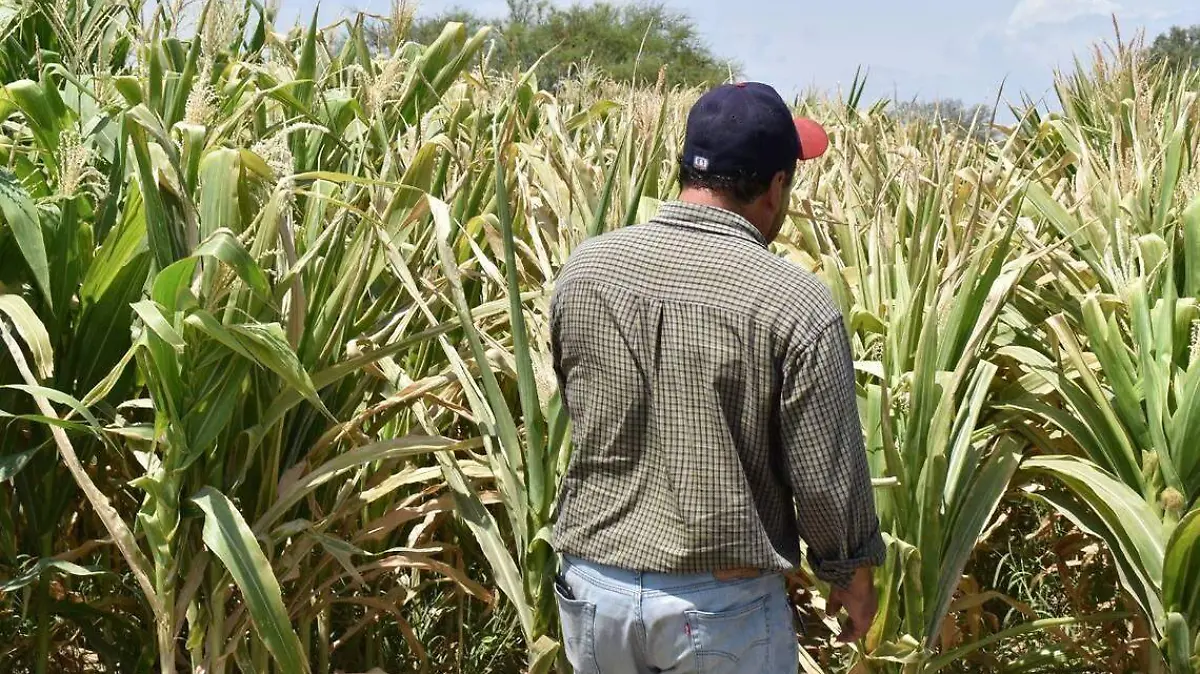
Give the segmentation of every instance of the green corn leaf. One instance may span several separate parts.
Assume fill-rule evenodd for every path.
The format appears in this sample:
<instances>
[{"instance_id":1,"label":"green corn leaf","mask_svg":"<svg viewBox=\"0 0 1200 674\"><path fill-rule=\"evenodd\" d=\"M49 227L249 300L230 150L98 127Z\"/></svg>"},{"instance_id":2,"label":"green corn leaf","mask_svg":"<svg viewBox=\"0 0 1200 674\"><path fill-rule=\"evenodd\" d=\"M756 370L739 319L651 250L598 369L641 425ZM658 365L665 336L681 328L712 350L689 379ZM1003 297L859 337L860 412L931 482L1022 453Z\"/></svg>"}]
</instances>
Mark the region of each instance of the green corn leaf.
<instances>
[{"instance_id":1,"label":"green corn leaf","mask_svg":"<svg viewBox=\"0 0 1200 674\"><path fill-rule=\"evenodd\" d=\"M490 365L463 289L460 270L449 243L452 231L448 206L439 200L429 198L430 209L434 222L439 257L443 272L449 281L455 308L465 332L482 381L489 405L489 413L494 417L495 427L494 432L499 438L503 454L501 469L509 473L510 487L521 483L519 476L524 472L525 463L518 429L494 372ZM513 518L518 534L518 540L527 541L524 506L519 506ZM527 494L521 503L528 504Z\"/></svg>"},{"instance_id":2,"label":"green corn leaf","mask_svg":"<svg viewBox=\"0 0 1200 674\"><path fill-rule=\"evenodd\" d=\"M314 11L303 41L296 76L295 97L300 104L306 108L312 104L316 76L317 28L318 12Z\"/></svg>"},{"instance_id":3,"label":"green corn leaf","mask_svg":"<svg viewBox=\"0 0 1200 674\"><path fill-rule=\"evenodd\" d=\"M1020 463L1022 443L1013 436L1005 435L998 441L994 450L977 473L971 489L962 491L959 496L961 503L954 503L956 514L948 530L950 534L941 557L942 564L936 586L936 593L927 615L929 621L925 633L930 641L940 634L941 626L958 586L958 582L979 538L985 530Z\"/></svg>"},{"instance_id":4,"label":"green corn leaf","mask_svg":"<svg viewBox=\"0 0 1200 674\"><path fill-rule=\"evenodd\" d=\"M1164 423L1170 383L1171 355L1172 351L1169 342L1173 329L1172 323L1167 323L1164 336L1162 312L1156 309L1153 313L1150 308L1151 297L1143 279L1138 277L1131 282L1129 292L1131 299L1130 311L1140 364L1141 381L1149 424L1149 433L1160 458L1159 466L1168 485L1183 492L1184 487L1174 464L1176 456L1168 442ZM1167 319L1173 323L1174 314L1173 297L1163 297L1162 302L1171 302ZM1173 282L1165 285L1175 287Z\"/></svg>"},{"instance_id":5,"label":"green corn leaf","mask_svg":"<svg viewBox=\"0 0 1200 674\"><path fill-rule=\"evenodd\" d=\"M178 74L178 79L174 81L175 88L173 97L168 108L163 115L165 125L169 128L184 117L187 100L193 90L194 86L202 86L206 83L194 83L197 73L197 66L203 46L212 51L219 49L222 45L202 45L203 40L199 34L191 39L188 55L182 72ZM206 3L202 11L201 24L198 28L202 32L204 23L209 20L214 3Z\"/></svg>"},{"instance_id":6,"label":"green corn leaf","mask_svg":"<svg viewBox=\"0 0 1200 674\"><path fill-rule=\"evenodd\" d=\"M138 366L144 373L150 396L158 410L168 419L180 419L182 415L181 406L186 402L184 374L180 370L180 354L164 340L156 336L152 331L148 330L138 337L137 347L141 350L138 354Z\"/></svg>"},{"instance_id":7,"label":"green corn leaf","mask_svg":"<svg viewBox=\"0 0 1200 674\"><path fill-rule=\"evenodd\" d=\"M1200 194L1186 207L1182 215L1183 251L1185 272L1183 291L1185 296L1192 297L1200 297Z\"/></svg>"},{"instance_id":8,"label":"green corn leaf","mask_svg":"<svg viewBox=\"0 0 1200 674\"><path fill-rule=\"evenodd\" d=\"M449 362L454 376L458 380L481 429L489 435L497 435L497 414L486 401L487 396L471 373L470 367L454 345L441 333L435 337ZM524 541L527 528L526 514L528 510L528 490L523 488L520 478L504 455L497 456L493 454L490 442L487 446L499 490L507 507L508 515L514 531L518 532L518 541ZM387 251L388 262L414 301L429 320L436 321L437 317L422 295L414 277L406 262L387 236L386 232L380 231L379 236ZM469 325L468 330L475 331L474 325Z\"/></svg>"},{"instance_id":9,"label":"green corn leaf","mask_svg":"<svg viewBox=\"0 0 1200 674\"><path fill-rule=\"evenodd\" d=\"M538 519L533 526L540 526L550 506L545 471L546 435L545 420L541 412L523 306L520 296L521 283L518 271L515 251L516 245L507 187L505 183L505 170L502 147L495 149L495 169L497 198L497 214L499 219L510 303L509 316L518 381L519 394L527 448L527 496L531 511Z\"/></svg>"},{"instance_id":10,"label":"green corn leaf","mask_svg":"<svg viewBox=\"0 0 1200 674\"><path fill-rule=\"evenodd\" d=\"M191 285L198 263L198 259L194 257L189 257L173 263L160 271L153 279L151 290L151 298L165 309L167 314L173 314L178 311L184 311L198 303L191 291Z\"/></svg>"},{"instance_id":11,"label":"green corn leaf","mask_svg":"<svg viewBox=\"0 0 1200 674\"><path fill-rule=\"evenodd\" d=\"M74 335L88 335L88 349L73 348L69 350L63 371L67 381L74 382L75 390L81 392L94 388L98 385L130 349L133 337L129 329L134 319L132 304L143 298L150 265L150 255L143 250L123 264L104 291L81 302L82 311L74 327ZM115 400L122 400L125 388L115 392ZM125 386L130 387L137 385L131 378L124 381Z\"/></svg>"},{"instance_id":12,"label":"green corn leaf","mask_svg":"<svg viewBox=\"0 0 1200 674\"><path fill-rule=\"evenodd\" d=\"M607 171L603 188L598 202L593 209L593 217L588 226L587 235L590 238L603 232L615 190L619 168L622 166L622 161L627 145L624 141L619 144L617 154ZM627 127L625 131L627 135L632 134L632 127Z\"/></svg>"},{"instance_id":13,"label":"green corn leaf","mask_svg":"<svg viewBox=\"0 0 1200 674\"><path fill-rule=\"evenodd\" d=\"M87 568L67 561L50 559L41 559L29 570L0 585L0 594L10 593L33 584L48 570L55 570L68 575L79 577L102 575L110 572L97 568Z\"/></svg>"},{"instance_id":14,"label":"green corn leaf","mask_svg":"<svg viewBox=\"0 0 1200 674\"><path fill-rule=\"evenodd\" d=\"M220 373L210 385L205 387L198 397L198 401L184 421L187 429L186 435L189 439L190 449L197 458L201 453L209 450L225 430L239 407L244 404L242 390L246 375L252 366L249 361L242 359L230 359L223 364Z\"/></svg>"},{"instance_id":15,"label":"green corn leaf","mask_svg":"<svg viewBox=\"0 0 1200 674\"><path fill-rule=\"evenodd\" d=\"M54 354L49 335L44 325L22 296L11 294L0 294L0 313L7 316L30 351L39 377L44 380L49 379L54 374Z\"/></svg>"},{"instance_id":16,"label":"green corn leaf","mask_svg":"<svg viewBox=\"0 0 1200 674\"><path fill-rule=\"evenodd\" d=\"M1200 360L1193 363L1179 378L1181 394L1176 396L1177 407L1169 422L1168 439L1171 445L1177 452L1178 472L1181 480L1187 488L1184 493L1200 493L1200 452L1194 451L1195 438L1200 437Z\"/></svg>"},{"instance_id":17,"label":"green corn leaf","mask_svg":"<svg viewBox=\"0 0 1200 674\"><path fill-rule=\"evenodd\" d=\"M954 423L947 449L948 463L944 494L944 501L949 504L955 504L960 494L965 492L969 478L975 474L979 461L979 451L973 441L973 432L977 426L979 416L984 406L992 381L999 369L992 363L983 360L974 372L964 399L960 405Z\"/></svg>"},{"instance_id":18,"label":"green corn leaf","mask_svg":"<svg viewBox=\"0 0 1200 674\"><path fill-rule=\"evenodd\" d=\"M1069 411L1043 403L1033 398L1022 398L996 404L995 408L1001 410L1011 410L1023 412L1030 415L1039 417L1059 427L1065 432L1092 457L1104 457L1104 450L1100 448L1100 443L1087 425ZM1055 447L1047 447L1048 451L1055 452Z\"/></svg>"},{"instance_id":19,"label":"green corn leaf","mask_svg":"<svg viewBox=\"0 0 1200 674\"><path fill-rule=\"evenodd\" d=\"M143 124L130 117L127 122L127 131L131 142L138 171L141 192L144 200L146 223L149 247L158 270L164 269L187 255L184 233L178 222L169 215L163 203Z\"/></svg>"},{"instance_id":20,"label":"green corn leaf","mask_svg":"<svg viewBox=\"0 0 1200 674\"><path fill-rule=\"evenodd\" d=\"M40 82L24 79L6 85L6 91L24 115L33 134L42 148L49 151L52 156L46 158L53 168L58 169L53 156L57 156L60 142L62 103L60 97L47 95L52 89L46 87Z\"/></svg>"},{"instance_id":21,"label":"green corn leaf","mask_svg":"<svg viewBox=\"0 0 1200 674\"><path fill-rule=\"evenodd\" d=\"M199 162L199 181L200 185L198 203L200 215L200 236L202 240L207 239L220 229L238 231L240 219L238 195L238 184L241 173L241 159L244 151L224 148L208 152Z\"/></svg>"},{"instance_id":22,"label":"green corn leaf","mask_svg":"<svg viewBox=\"0 0 1200 674\"><path fill-rule=\"evenodd\" d=\"M398 235L401 223L407 221L411 211L415 208L431 185L436 167L436 161L441 149L437 144L431 142L423 145L417 152L408 166L383 215L384 222L388 223L388 234L394 236Z\"/></svg>"},{"instance_id":23,"label":"green corn leaf","mask_svg":"<svg viewBox=\"0 0 1200 674\"><path fill-rule=\"evenodd\" d=\"M70 395L59 390L42 386L19 384L11 384L9 385L0 385L0 389L10 389L20 391L28 394L36 399L40 398L66 406L82 417L95 429L99 430L103 427L93 413L81 402Z\"/></svg>"},{"instance_id":24,"label":"green corn leaf","mask_svg":"<svg viewBox=\"0 0 1200 674\"><path fill-rule=\"evenodd\" d=\"M190 500L205 513L202 535L206 547L221 560L240 590L257 632L263 643L284 672L306 673L310 671L309 664L304 656L300 641L292 626L282 599L280 588L269 563L250 529L239 511L224 494L210 487L204 487Z\"/></svg>"},{"instance_id":25,"label":"green corn leaf","mask_svg":"<svg viewBox=\"0 0 1200 674\"><path fill-rule=\"evenodd\" d=\"M1069 363L1079 375L1083 388L1071 381L1063 374L1059 374L1053 383L1070 401L1099 440L1105 453L1104 459L1108 466L1128 484L1142 488L1142 478L1139 464L1131 442L1124 427L1118 419L1086 357L1077 337L1060 314L1050 318L1047 322L1067 353Z\"/></svg>"},{"instance_id":26,"label":"green corn leaf","mask_svg":"<svg viewBox=\"0 0 1200 674\"><path fill-rule=\"evenodd\" d=\"M459 22L448 22L434 41L429 44L415 61L406 76L406 87L400 98L399 107L401 118L408 124L414 123L423 103L431 99L433 92L432 86L438 74L451 60L453 55L467 39L465 26Z\"/></svg>"},{"instance_id":27,"label":"green corn leaf","mask_svg":"<svg viewBox=\"0 0 1200 674\"><path fill-rule=\"evenodd\" d=\"M114 87L117 91L125 100L129 106L135 106L144 103L144 94L141 80L134 76L128 75L121 75L113 78L112 80Z\"/></svg>"},{"instance_id":28,"label":"green corn leaf","mask_svg":"<svg viewBox=\"0 0 1200 674\"><path fill-rule=\"evenodd\" d=\"M418 333L399 339L359 356L348 359L319 372L312 377L315 386L320 389L333 384L364 368L403 351L414 348L431 339L459 328L459 318L450 317L438 325ZM262 420L252 431L253 436L260 437L263 431L276 423L303 399L296 391L285 390L274 399L264 414ZM508 302L507 298L486 303L475 308L474 315L478 320L506 313ZM532 291L522 295L524 301L542 296L542 291Z\"/></svg>"},{"instance_id":29,"label":"green corn leaf","mask_svg":"<svg viewBox=\"0 0 1200 674\"><path fill-rule=\"evenodd\" d=\"M36 209L29 195L14 175L6 169L0 169L0 212L11 231L41 293L48 305L53 309L50 279L50 270L42 228Z\"/></svg>"},{"instance_id":30,"label":"green corn leaf","mask_svg":"<svg viewBox=\"0 0 1200 674\"><path fill-rule=\"evenodd\" d=\"M1129 429L1134 439L1146 444L1150 441L1148 428L1141 403L1141 397L1136 388L1134 367L1115 324L1106 320L1096 294L1090 294L1084 299L1082 308L1085 328L1092 347L1113 389L1114 403L1124 423Z\"/></svg>"},{"instance_id":31,"label":"green corn leaf","mask_svg":"<svg viewBox=\"0 0 1200 674\"><path fill-rule=\"evenodd\" d=\"M250 323L229 326L230 333L236 336L245 353L250 354L251 359L281 377L284 381L318 409L332 419L332 416L320 398L310 377L291 348L281 326L277 323L266 324Z\"/></svg>"},{"instance_id":32,"label":"green corn leaf","mask_svg":"<svg viewBox=\"0 0 1200 674\"><path fill-rule=\"evenodd\" d=\"M1176 189L1179 183L1183 164L1184 146L1187 136L1188 127L1191 123L1188 115L1182 115L1177 118L1175 125L1168 138L1166 144L1162 170L1159 176L1159 196L1154 215L1154 233L1163 233L1169 211L1176 198Z\"/></svg>"},{"instance_id":33,"label":"green corn leaf","mask_svg":"<svg viewBox=\"0 0 1200 674\"><path fill-rule=\"evenodd\" d=\"M1163 604L1167 611L1181 613L1187 624L1200 626L1200 508L1187 514L1176 526L1167 544L1163 567Z\"/></svg>"},{"instance_id":34,"label":"green corn leaf","mask_svg":"<svg viewBox=\"0 0 1200 674\"><path fill-rule=\"evenodd\" d=\"M156 619L164 619L165 611L162 601L150 578L150 564L139 547L130 528L124 521L104 493L100 491L81 463L68 437L62 428L51 426L50 430L64 464L87 498L93 510L109 532L125 560ZM5 344L22 377L28 384L23 388L32 395L42 416L58 418L47 396L42 394L43 389L35 385L34 375L28 368L18 345L4 322L0 320L0 338Z\"/></svg>"},{"instance_id":35,"label":"green corn leaf","mask_svg":"<svg viewBox=\"0 0 1200 674\"><path fill-rule=\"evenodd\" d=\"M195 310L184 319L184 324L201 332L240 356L250 361L255 361L255 355L246 348L242 340L232 333L228 326L222 324L208 312L203 310Z\"/></svg>"},{"instance_id":36,"label":"green corn leaf","mask_svg":"<svg viewBox=\"0 0 1200 674\"><path fill-rule=\"evenodd\" d=\"M1107 274L1098 254L1096 237L1093 231L1080 225L1077 217L1071 215L1063 205L1054 199L1042 185L1035 183L1028 185L1027 192L1028 201L1054 226L1059 235L1075 244L1075 250L1081 257L1101 279L1107 279Z\"/></svg>"},{"instance_id":37,"label":"green corn leaf","mask_svg":"<svg viewBox=\"0 0 1200 674\"><path fill-rule=\"evenodd\" d=\"M126 268L139 256L148 250L146 238L146 222L140 194L136 190L129 196L122 214L120 223L110 231L88 267L79 292L81 300L94 302L104 295Z\"/></svg>"},{"instance_id":38,"label":"green corn leaf","mask_svg":"<svg viewBox=\"0 0 1200 674\"><path fill-rule=\"evenodd\" d=\"M35 448L12 454L8 454L0 456L0 485L11 479L16 475L24 468L37 452L39 448Z\"/></svg>"},{"instance_id":39,"label":"green corn leaf","mask_svg":"<svg viewBox=\"0 0 1200 674\"><path fill-rule=\"evenodd\" d=\"M210 257L221 261L230 266L247 285L261 298L269 300L271 295L268 281L265 273L233 233L227 229L220 229L208 236L193 252L192 257Z\"/></svg>"},{"instance_id":40,"label":"green corn leaf","mask_svg":"<svg viewBox=\"0 0 1200 674\"><path fill-rule=\"evenodd\" d=\"M135 342L125 353L108 373L86 394L81 402L88 407L95 405L98 401L108 396L113 390L129 365L135 358L141 345Z\"/></svg>"},{"instance_id":41,"label":"green corn leaf","mask_svg":"<svg viewBox=\"0 0 1200 674\"><path fill-rule=\"evenodd\" d=\"M471 64L485 44L493 29L488 26L482 26L461 46L453 59L439 70L437 75L432 81L433 92L439 98L444 96L454 82L461 78L462 74Z\"/></svg>"},{"instance_id":42,"label":"green corn leaf","mask_svg":"<svg viewBox=\"0 0 1200 674\"><path fill-rule=\"evenodd\" d=\"M151 331L168 344L177 352L181 353L186 345L182 336L167 320L162 314L157 304L149 300L134 303L133 309Z\"/></svg>"},{"instance_id":43,"label":"green corn leaf","mask_svg":"<svg viewBox=\"0 0 1200 674\"><path fill-rule=\"evenodd\" d=\"M1161 596L1165 542L1162 535L1162 525L1155 513L1143 499L1141 494L1085 460L1070 456L1043 456L1024 460L1021 471L1054 478L1066 486L1078 501L1048 493L1039 495L1083 529L1105 540L1113 551L1122 583L1154 623L1160 625L1165 619Z\"/></svg>"}]
</instances>

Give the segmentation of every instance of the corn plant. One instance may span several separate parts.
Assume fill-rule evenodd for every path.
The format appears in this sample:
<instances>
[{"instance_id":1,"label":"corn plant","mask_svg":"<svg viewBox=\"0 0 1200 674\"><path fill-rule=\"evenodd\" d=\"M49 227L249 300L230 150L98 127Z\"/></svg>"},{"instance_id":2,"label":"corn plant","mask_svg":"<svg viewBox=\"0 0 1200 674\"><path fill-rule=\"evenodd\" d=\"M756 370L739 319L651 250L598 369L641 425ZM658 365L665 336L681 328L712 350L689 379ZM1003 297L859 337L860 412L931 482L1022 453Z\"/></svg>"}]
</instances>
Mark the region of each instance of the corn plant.
<instances>
[{"instance_id":1,"label":"corn plant","mask_svg":"<svg viewBox=\"0 0 1200 674\"><path fill-rule=\"evenodd\" d=\"M675 193L675 156L694 91L617 86L586 70L553 93L539 89L536 70L500 73L488 61L489 32L451 23L427 46L406 40L404 7L397 5L386 52L372 53L361 16L281 30L266 6L76 0L17 4L0 15L0 160L0 630L3 671L295 671L465 669L472 609L511 611L528 671L560 669L549 540L559 476L570 457L569 428L550 368L545 308L557 269L582 239L643 221ZM857 358L859 402L889 555L876 577L882 608L867 638L848 651L854 671L938 671L1039 630L1060 641L1041 656L1070 663L1074 624L1127 619L1121 610L1049 616L1023 607L1019 624L980 629L980 607L989 601L1022 606L978 577L972 561L1006 497L1041 500L1105 543L1154 646L1145 667L1194 671L1198 462L1195 455L1200 206L1196 195L1195 77L1145 69L1121 49L1060 82L1061 116L1018 108L1019 124L988 144L923 123L894 121L884 106L863 106L858 82L845 100L796 102L834 130L831 155L802 170L779 252L823 277L844 311ZM419 635L425 616L448 613L456 623L431 648Z\"/></svg>"},{"instance_id":2,"label":"corn plant","mask_svg":"<svg viewBox=\"0 0 1200 674\"><path fill-rule=\"evenodd\" d=\"M47 672L55 620L66 619L93 631L86 644L106 668L174 672L180 659L210 671L244 670L329 671L331 652L383 614L394 620L414 656L426 658L408 622L387 603L344 590L373 586L399 607L430 572L487 603L492 597L457 567L455 548L425 533L405 536L398 526L452 509L432 491L417 499L399 495L440 476L414 463L421 455L466 451L479 441L414 434L394 417L400 404L448 385L422 355L437 336L454 330L457 319L443 310L426 323L401 282L385 276L385 240L399 245L401 263L423 271L436 266L434 238L416 233L423 192L451 192L447 177L454 156L415 128L477 54L487 31L471 36L452 24L432 46L408 44L382 64L361 51L361 31L337 55L328 52L315 22L289 42L279 42L268 15L205 4L193 38L146 37L137 44L146 79L119 70L82 84L58 63L47 64L39 81L17 81L6 87L5 114L21 123L7 148L14 173L4 189L6 259L21 261L20 276L5 281L5 362L7 433L29 449L4 453L4 481L13 481L25 522L4 527L6 558L20 565L4 592L36 586L37 643L26 661ZM83 576L130 572L140 602L113 611L69 612L47 594L54 573ZM82 548L62 550L54 533L79 498L69 487L72 477L98 521ZM330 611L345 602L366 609L363 621L330 635ZM379 365L399 353L419 379L403 387ZM104 548L104 537L117 547L86 568L72 562ZM463 458L460 473L485 480L491 473ZM145 34L167 33L171 22L157 14ZM507 302L475 308L477 319L501 312ZM97 481L84 466L85 459L108 468ZM139 633L150 635L153 650L138 647ZM40 552L21 563L24 550Z\"/></svg>"},{"instance_id":3,"label":"corn plant","mask_svg":"<svg viewBox=\"0 0 1200 674\"><path fill-rule=\"evenodd\" d=\"M858 357L860 409L877 486L878 507L889 550L887 560L876 576L881 611L859 651L860 671L935 671L994 641L1051 625L1040 621L1019 625L981 641L959 633L954 615L1000 593L960 596L970 586L963 575L978 540L983 537L1027 447L997 416L1000 365L993 356L1006 307L1028 270L1044 251L1024 249L1014 234L1024 183L1018 174L990 175L993 148L963 143L928 126L898 127L877 109L864 112L851 108L844 113L835 142L837 170L802 181L790 254L822 275L841 305Z\"/></svg>"},{"instance_id":4,"label":"corn plant","mask_svg":"<svg viewBox=\"0 0 1200 674\"><path fill-rule=\"evenodd\" d=\"M1019 159L1040 175L1032 189L1029 212L1046 223L1044 230L1027 232L1029 238L1063 244L1058 254L1046 259L1045 295L1031 298L1027 318L1031 338L1006 347L1025 373L1015 386L1011 407L1043 422L1050 431L1028 433L1047 455L1029 460L1023 468L1039 481L1049 480L1054 488L1030 490L1032 495L1054 505L1083 529L1103 538L1109 545L1133 604L1144 616L1170 672L1193 672L1198 661L1194 648L1200 617L1196 612L1196 579L1185 561L1200 548L1194 506L1200 487L1195 439L1200 421L1200 367L1196 366L1195 327L1200 316L1196 293L1200 290L1200 203L1193 159L1200 145L1194 130L1197 114L1194 75L1173 75L1147 67L1132 47L1119 50L1114 64L1098 59L1095 77L1081 72L1060 84L1064 116L1046 121L1032 120L1018 141L1025 150ZM1152 659L1145 666L1156 670L1164 664Z\"/></svg>"}]
</instances>

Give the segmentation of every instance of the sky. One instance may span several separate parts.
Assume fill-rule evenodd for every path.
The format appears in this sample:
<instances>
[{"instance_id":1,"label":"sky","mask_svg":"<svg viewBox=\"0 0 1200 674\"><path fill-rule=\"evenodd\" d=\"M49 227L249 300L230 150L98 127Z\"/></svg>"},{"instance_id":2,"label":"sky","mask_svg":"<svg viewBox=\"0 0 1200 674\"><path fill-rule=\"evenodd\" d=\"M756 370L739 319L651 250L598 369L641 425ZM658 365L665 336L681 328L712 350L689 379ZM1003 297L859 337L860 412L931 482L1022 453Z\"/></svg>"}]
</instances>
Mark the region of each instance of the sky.
<instances>
[{"instance_id":1,"label":"sky","mask_svg":"<svg viewBox=\"0 0 1200 674\"><path fill-rule=\"evenodd\" d=\"M668 7L688 13L715 54L739 62L744 79L770 83L787 98L814 89L835 94L848 91L859 66L867 73L867 97L929 100L953 97L967 103L1020 102L1023 94L1052 108L1056 107L1052 87L1055 68L1073 69L1074 57L1089 59L1091 47L1104 41L1115 43L1114 14L1124 41L1143 33L1147 43L1173 25L1200 24L1200 0L663 0ZM484 16L502 17L506 12L505 0L419 0L417 15L432 15L453 7L466 8ZM322 22L350 9L387 13L391 0L321 0ZM282 21L290 23L290 16L310 16L316 0L279 0ZM570 4L576 0L554 0L558 4Z\"/></svg>"}]
</instances>

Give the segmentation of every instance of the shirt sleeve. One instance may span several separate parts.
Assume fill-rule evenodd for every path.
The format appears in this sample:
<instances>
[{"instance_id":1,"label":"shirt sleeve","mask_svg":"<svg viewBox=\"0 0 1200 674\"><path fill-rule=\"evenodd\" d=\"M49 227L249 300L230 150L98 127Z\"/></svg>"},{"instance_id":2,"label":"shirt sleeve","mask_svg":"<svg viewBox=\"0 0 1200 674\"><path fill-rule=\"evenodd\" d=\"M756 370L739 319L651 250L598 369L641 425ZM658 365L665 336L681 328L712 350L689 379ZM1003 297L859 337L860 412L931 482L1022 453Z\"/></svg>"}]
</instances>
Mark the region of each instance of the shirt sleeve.
<instances>
[{"instance_id":1,"label":"shirt sleeve","mask_svg":"<svg viewBox=\"0 0 1200 674\"><path fill-rule=\"evenodd\" d=\"M879 527L856 398L852 352L841 316L829 323L813 341L789 356L785 362L780 407L780 432L787 475L795 500L799 533L808 548L808 559L818 579L846 588L858 567L883 565L886 549Z\"/></svg>"}]
</instances>

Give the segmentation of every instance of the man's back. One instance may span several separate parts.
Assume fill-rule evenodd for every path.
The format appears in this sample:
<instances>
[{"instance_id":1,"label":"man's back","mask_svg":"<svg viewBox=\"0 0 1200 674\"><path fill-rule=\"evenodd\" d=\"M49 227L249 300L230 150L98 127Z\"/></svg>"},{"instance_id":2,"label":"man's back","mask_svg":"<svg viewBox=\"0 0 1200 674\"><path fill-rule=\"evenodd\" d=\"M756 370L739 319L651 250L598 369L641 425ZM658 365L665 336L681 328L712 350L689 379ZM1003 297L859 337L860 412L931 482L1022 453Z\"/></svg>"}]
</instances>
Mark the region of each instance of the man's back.
<instances>
[{"instance_id":1,"label":"man's back","mask_svg":"<svg viewBox=\"0 0 1200 674\"><path fill-rule=\"evenodd\" d=\"M834 436L835 443L861 449L861 433L854 405L816 394L808 403L829 406L819 418L780 407L785 388L848 363L849 351L808 352L828 332L842 334L841 315L824 286L814 276L771 254L754 226L729 211L694 204L668 203L654 220L591 240L580 246L561 272L553 301L552 324L557 369L573 424L574 452L563 486L555 540L558 550L614 566L675 574L743 567L786 570L799 562L799 532L792 497L797 483L823 482L822 494L838 490L860 497L863 486L848 484L852 474L828 465L827 457L797 453L794 441L799 434ZM799 516L820 527L825 507L803 509ZM844 527L834 525L830 532L844 536Z\"/></svg>"},{"instance_id":2,"label":"man's back","mask_svg":"<svg viewBox=\"0 0 1200 674\"><path fill-rule=\"evenodd\" d=\"M828 291L813 276L771 254L767 247L784 224L797 164L823 155L829 138L818 122L794 116L776 90L759 83L735 83L707 91L691 108L679 164L680 194L650 222L596 237L579 246L560 272L551 306L551 345L564 403L572 422L573 454L561 487L553 545L561 559L554 583L566 657L576 671L594 674L721 674L733 672L796 674L798 646L783 572L799 565L802 538L815 575L835 587L827 596L832 615L843 604L851 618L841 637L864 637L877 609L870 568L884 562L885 548L875 513L857 406L852 356L845 324Z\"/></svg>"}]
</instances>

